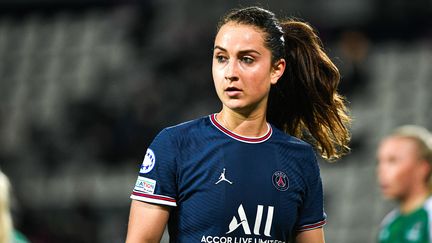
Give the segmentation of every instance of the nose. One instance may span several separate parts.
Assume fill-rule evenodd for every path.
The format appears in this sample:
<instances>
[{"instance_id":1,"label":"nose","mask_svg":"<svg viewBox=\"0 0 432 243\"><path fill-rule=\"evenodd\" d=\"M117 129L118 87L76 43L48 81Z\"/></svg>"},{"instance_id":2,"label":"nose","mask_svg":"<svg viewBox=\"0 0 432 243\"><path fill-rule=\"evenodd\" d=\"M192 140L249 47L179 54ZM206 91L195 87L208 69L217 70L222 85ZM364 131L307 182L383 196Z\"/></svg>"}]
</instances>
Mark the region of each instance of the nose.
<instances>
[{"instance_id":1,"label":"nose","mask_svg":"<svg viewBox=\"0 0 432 243\"><path fill-rule=\"evenodd\" d=\"M232 60L226 65L225 72L225 79L231 82L233 81L237 81L239 79L238 72L238 66L237 68L238 63L236 61Z\"/></svg>"}]
</instances>

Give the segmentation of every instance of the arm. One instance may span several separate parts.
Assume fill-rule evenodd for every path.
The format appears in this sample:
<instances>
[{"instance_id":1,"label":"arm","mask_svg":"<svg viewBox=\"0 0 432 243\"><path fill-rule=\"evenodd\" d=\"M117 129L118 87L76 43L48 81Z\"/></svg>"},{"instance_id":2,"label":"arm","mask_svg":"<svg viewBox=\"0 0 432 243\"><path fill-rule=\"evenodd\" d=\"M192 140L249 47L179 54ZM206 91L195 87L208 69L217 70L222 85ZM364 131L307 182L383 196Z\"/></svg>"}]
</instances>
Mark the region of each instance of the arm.
<instances>
[{"instance_id":1,"label":"arm","mask_svg":"<svg viewBox=\"0 0 432 243\"><path fill-rule=\"evenodd\" d=\"M299 232L296 237L296 243L325 243L324 235L324 231L323 228L319 228L311 230Z\"/></svg>"},{"instance_id":2,"label":"arm","mask_svg":"<svg viewBox=\"0 0 432 243\"><path fill-rule=\"evenodd\" d=\"M143 202L135 200L132 200L130 212L126 243L159 243L161 239L166 225L169 217L169 208L165 206L157 205Z\"/></svg>"}]
</instances>

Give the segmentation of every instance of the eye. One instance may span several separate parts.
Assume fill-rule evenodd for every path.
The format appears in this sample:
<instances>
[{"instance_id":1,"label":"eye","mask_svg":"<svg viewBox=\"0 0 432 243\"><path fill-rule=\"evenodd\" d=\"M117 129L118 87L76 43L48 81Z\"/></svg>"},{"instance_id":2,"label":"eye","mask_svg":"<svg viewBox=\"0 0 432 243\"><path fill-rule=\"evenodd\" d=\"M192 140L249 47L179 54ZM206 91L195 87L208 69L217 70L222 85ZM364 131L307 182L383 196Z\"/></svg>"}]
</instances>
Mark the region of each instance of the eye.
<instances>
[{"instance_id":1,"label":"eye","mask_svg":"<svg viewBox=\"0 0 432 243\"><path fill-rule=\"evenodd\" d=\"M254 59L250 57L246 56L240 58L241 62L248 64L252 64L254 61Z\"/></svg>"},{"instance_id":2,"label":"eye","mask_svg":"<svg viewBox=\"0 0 432 243\"><path fill-rule=\"evenodd\" d=\"M218 63L225 63L228 59L228 58L222 55L216 55L215 58L216 59Z\"/></svg>"},{"instance_id":3,"label":"eye","mask_svg":"<svg viewBox=\"0 0 432 243\"><path fill-rule=\"evenodd\" d=\"M397 157L393 156L389 157L388 157L386 161L388 165L397 165L401 162L400 161Z\"/></svg>"}]
</instances>

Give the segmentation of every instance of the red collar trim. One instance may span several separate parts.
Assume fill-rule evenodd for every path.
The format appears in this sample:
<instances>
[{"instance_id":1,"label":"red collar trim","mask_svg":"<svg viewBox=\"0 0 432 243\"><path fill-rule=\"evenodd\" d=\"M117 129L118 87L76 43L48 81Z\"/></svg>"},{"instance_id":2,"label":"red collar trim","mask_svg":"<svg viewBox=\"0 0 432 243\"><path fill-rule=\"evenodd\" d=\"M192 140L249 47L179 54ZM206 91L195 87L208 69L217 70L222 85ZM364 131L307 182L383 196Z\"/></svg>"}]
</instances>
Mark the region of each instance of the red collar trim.
<instances>
[{"instance_id":1,"label":"red collar trim","mask_svg":"<svg viewBox=\"0 0 432 243\"><path fill-rule=\"evenodd\" d=\"M267 133L264 135L260 137L247 137L239 135L230 131L217 121L216 117L216 113L210 115L210 120L214 126L227 135L232 138L239 141L249 143L259 143L263 142L267 140L271 137L272 133L272 129L270 125L267 123L268 129Z\"/></svg>"}]
</instances>

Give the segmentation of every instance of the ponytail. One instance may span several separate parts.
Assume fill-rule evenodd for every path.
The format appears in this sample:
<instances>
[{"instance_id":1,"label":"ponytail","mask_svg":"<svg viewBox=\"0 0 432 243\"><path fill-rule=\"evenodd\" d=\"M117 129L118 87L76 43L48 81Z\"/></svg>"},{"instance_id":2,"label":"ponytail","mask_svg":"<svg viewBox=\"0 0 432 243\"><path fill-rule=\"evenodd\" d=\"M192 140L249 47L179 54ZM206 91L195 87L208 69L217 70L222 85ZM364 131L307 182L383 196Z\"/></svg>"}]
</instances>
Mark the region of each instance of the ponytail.
<instances>
[{"instance_id":1,"label":"ponytail","mask_svg":"<svg viewBox=\"0 0 432 243\"><path fill-rule=\"evenodd\" d=\"M321 41L314 31L308 24L293 19L280 23L283 31L286 67L284 74L277 83L271 87L267 112L267 117L270 122L287 133L307 141L315 146L323 158L330 160L337 159L349 151L348 143L350 139L348 128L351 120L343 98L337 92L340 75L337 68L323 50Z\"/></svg>"}]
</instances>

